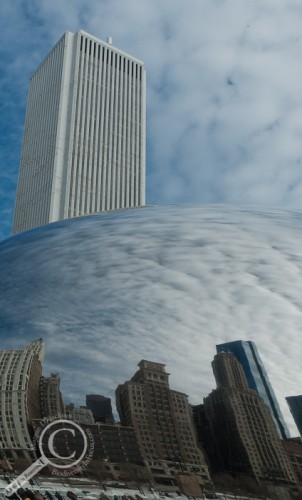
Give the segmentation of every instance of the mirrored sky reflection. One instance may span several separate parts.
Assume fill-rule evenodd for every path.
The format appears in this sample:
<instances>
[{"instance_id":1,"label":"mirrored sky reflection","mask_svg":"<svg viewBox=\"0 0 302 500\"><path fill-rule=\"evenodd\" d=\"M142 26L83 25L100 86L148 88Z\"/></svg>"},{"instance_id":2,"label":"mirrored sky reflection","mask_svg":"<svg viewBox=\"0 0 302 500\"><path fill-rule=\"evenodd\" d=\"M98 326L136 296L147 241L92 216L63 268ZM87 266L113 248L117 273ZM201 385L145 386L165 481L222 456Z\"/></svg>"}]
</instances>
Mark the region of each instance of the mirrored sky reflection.
<instances>
[{"instance_id":1,"label":"mirrored sky reflection","mask_svg":"<svg viewBox=\"0 0 302 500\"><path fill-rule=\"evenodd\" d=\"M284 400L284 396L300 394L302 301L302 216L300 212L263 209L234 208L222 205L198 207L152 207L114 212L59 222L10 238L0 244L0 305L1 313L0 338L1 348L20 348L32 339L43 337L46 343L45 374L58 370L62 379L62 389L65 401L85 404L85 394L100 393L114 398L115 388L134 374L137 364L142 358L166 363L172 388L188 393L191 403L199 404L215 385L211 364L217 343L240 339L253 340L257 346L292 434L297 432Z\"/></svg>"}]
</instances>

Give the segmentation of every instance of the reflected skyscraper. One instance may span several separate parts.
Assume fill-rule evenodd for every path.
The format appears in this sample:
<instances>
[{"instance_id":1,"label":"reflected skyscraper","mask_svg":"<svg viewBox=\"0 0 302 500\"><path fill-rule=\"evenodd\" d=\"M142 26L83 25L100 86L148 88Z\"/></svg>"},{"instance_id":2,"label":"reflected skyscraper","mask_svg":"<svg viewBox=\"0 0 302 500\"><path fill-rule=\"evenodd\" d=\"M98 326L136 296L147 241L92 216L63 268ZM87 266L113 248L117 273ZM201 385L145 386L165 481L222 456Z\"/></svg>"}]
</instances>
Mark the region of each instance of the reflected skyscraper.
<instances>
[{"instance_id":1,"label":"reflected skyscraper","mask_svg":"<svg viewBox=\"0 0 302 500\"><path fill-rule=\"evenodd\" d=\"M17 469L20 464L27 462L29 463L36 458L35 452L32 448L31 429L31 421L40 417L39 390L39 386L42 369L41 363L44 357L44 342L40 339L29 343L24 349L12 350L0 350L0 377L1 381L0 394L0 428L1 454L2 458L9 460Z\"/></svg>"},{"instance_id":2,"label":"reflected skyscraper","mask_svg":"<svg viewBox=\"0 0 302 500\"><path fill-rule=\"evenodd\" d=\"M284 420L274 392L269 380L267 373L262 362L254 342L250 341L240 341L229 342L217 345L216 347L217 353L224 352L232 353L242 365L249 387L257 392L262 398L269 409L275 421L281 437L285 439L289 437L289 432L286 424Z\"/></svg>"},{"instance_id":3,"label":"reflected skyscraper","mask_svg":"<svg viewBox=\"0 0 302 500\"><path fill-rule=\"evenodd\" d=\"M165 370L165 364L144 360L140 360L139 369L130 380L118 386L116 390L116 404L122 425L133 427L146 464L152 473L156 481L164 480L166 484L173 484L175 475L181 472L197 475L201 485L211 481L202 450L198 446L187 395L169 388L169 375Z\"/></svg>"},{"instance_id":4,"label":"reflected skyscraper","mask_svg":"<svg viewBox=\"0 0 302 500\"><path fill-rule=\"evenodd\" d=\"M108 210L141 206L145 204L145 109L146 105L145 88L145 70L142 62L112 46L111 39L106 43L82 31L65 33L34 73L30 82L24 135L16 200L13 234L55 221Z\"/></svg>"},{"instance_id":5,"label":"reflected skyscraper","mask_svg":"<svg viewBox=\"0 0 302 500\"><path fill-rule=\"evenodd\" d=\"M286 397L286 400L290 409L291 413L293 417L299 432L302 437L302 395L297 395L299 396L294 396Z\"/></svg>"},{"instance_id":6,"label":"reflected skyscraper","mask_svg":"<svg viewBox=\"0 0 302 500\"><path fill-rule=\"evenodd\" d=\"M40 380L40 401L41 417L54 417L64 413L64 405L61 392L60 391L60 378L58 373L52 373L50 377L42 376Z\"/></svg>"},{"instance_id":7,"label":"reflected skyscraper","mask_svg":"<svg viewBox=\"0 0 302 500\"><path fill-rule=\"evenodd\" d=\"M265 404L263 400L255 391L250 389L242 365L232 353L222 352L215 355L212 365L217 386L204 401L205 414L210 426L211 435L216 446L217 464L220 471L251 475L261 480L272 478L283 483L295 483L295 478L287 456L283 448L271 415L269 409Z\"/></svg>"},{"instance_id":8,"label":"reflected skyscraper","mask_svg":"<svg viewBox=\"0 0 302 500\"><path fill-rule=\"evenodd\" d=\"M92 411L94 418L95 422L100 422L109 424L114 423L114 420L112 410L111 399L102 395L89 394L91 395L86 395L86 404L88 408Z\"/></svg>"}]
</instances>

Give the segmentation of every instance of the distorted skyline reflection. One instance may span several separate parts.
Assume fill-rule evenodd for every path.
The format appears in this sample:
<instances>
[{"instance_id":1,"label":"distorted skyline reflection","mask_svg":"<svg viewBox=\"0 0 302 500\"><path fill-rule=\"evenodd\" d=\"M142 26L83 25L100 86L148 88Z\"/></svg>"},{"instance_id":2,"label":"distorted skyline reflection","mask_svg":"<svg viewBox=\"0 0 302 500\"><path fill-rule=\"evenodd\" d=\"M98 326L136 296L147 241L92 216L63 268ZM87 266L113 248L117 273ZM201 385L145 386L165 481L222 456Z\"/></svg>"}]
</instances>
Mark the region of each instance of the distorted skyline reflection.
<instances>
[{"instance_id":1,"label":"distorted skyline reflection","mask_svg":"<svg viewBox=\"0 0 302 500\"><path fill-rule=\"evenodd\" d=\"M234 340L253 340L256 344L289 427L297 434L284 398L302 392L296 376L301 370L301 353L300 340L302 281L302 237L300 212L278 210L237 208L216 205L199 207L151 207L106 213L59 222L18 235L0 243L0 303L1 311L0 348L22 348L33 339L42 337L46 345L44 373L59 372L62 380L62 390L65 402L85 403L85 394L95 393L113 397L116 386L131 377L142 358L166 363L172 388L188 393L191 403L199 404L215 385L211 367L216 344Z\"/></svg>"}]
</instances>

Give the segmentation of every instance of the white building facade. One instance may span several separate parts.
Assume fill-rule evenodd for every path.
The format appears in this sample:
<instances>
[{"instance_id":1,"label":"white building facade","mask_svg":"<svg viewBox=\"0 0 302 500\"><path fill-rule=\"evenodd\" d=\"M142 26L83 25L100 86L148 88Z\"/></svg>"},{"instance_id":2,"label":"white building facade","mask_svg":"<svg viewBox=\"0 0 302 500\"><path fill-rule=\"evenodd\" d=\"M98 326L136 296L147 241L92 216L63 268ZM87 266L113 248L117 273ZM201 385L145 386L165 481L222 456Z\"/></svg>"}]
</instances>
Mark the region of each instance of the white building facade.
<instances>
[{"instance_id":1,"label":"white building facade","mask_svg":"<svg viewBox=\"0 0 302 500\"><path fill-rule=\"evenodd\" d=\"M32 449L32 437L30 434L31 420L40 418L39 395L39 384L42 370L41 363L44 358L45 351L43 339L39 339L28 344L24 349L14 350L0 350L0 450L1 458L6 459L15 464L19 460L26 460L30 462L35 458L35 453Z\"/></svg>"},{"instance_id":2,"label":"white building facade","mask_svg":"<svg viewBox=\"0 0 302 500\"><path fill-rule=\"evenodd\" d=\"M15 210L13 234L55 221L109 210L144 206L145 200L146 99L144 63L113 47L110 40L106 43L82 31L76 33L65 33L32 76L30 84Z\"/></svg>"}]
</instances>

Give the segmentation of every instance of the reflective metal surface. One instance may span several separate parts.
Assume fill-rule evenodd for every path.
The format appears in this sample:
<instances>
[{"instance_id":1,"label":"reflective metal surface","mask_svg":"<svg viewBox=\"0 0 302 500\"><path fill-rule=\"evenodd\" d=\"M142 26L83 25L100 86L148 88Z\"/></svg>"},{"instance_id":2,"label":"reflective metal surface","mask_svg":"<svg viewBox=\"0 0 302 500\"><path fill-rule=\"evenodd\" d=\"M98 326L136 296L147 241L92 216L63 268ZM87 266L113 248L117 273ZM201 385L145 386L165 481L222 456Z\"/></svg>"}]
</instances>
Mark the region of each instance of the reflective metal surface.
<instances>
[{"instance_id":1,"label":"reflective metal surface","mask_svg":"<svg viewBox=\"0 0 302 500\"><path fill-rule=\"evenodd\" d=\"M0 305L1 311L0 348L24 347L30 340L42 337L47 345L43 372L58 371L62 379L62 389L65 401L85 404L85 394L97 393L113 397L116 386L133 375L137 364L142 358L166 363L172 388L186 392L192 403L200 403L215 385L211 364L217 343L242 339L253 340L256 344L289 426L294 426L283 397L302 392L297 375L301 370L302 233L300 212L290 212L233 208L225 206L206 206L202 207L152 207L113 212L55 223L11 238L0 244Z\"/></svg>"}]
</instances>

